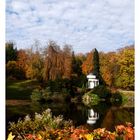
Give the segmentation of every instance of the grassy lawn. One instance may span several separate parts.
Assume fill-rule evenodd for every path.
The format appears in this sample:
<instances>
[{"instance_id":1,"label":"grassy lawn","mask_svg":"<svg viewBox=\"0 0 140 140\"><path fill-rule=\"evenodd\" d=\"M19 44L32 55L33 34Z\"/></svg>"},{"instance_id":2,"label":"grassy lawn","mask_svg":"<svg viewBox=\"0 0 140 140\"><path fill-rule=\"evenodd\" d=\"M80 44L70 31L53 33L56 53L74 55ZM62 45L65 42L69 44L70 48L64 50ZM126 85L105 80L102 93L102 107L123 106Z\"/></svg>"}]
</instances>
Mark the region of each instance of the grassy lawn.
<instances>
[{"instance_id":1,"label":"grassy lawn","mask_svg":"<svg viewBox=\"0 0 140 140\"><path fill-rule=\"evenodd\" d=\"M120 90L122 89L118 90L120 92L124 94L129 94L134 95L134 91Z\"/></svg>"},{"instance_id":2,"label":"grassy lawn","mask_svg":"<svg viewBox=\"0 0 140 140\"><path fill-rule=\"evenodd\" d=\"M6 83L6 99L15 99L20 100L18 99L23 100L29 100L30 98L30 96L33 90L34 89L38 87L39 87L39 83L36 81L30 80L10 81L7 80Z\"/></svg>"}]
</instances>

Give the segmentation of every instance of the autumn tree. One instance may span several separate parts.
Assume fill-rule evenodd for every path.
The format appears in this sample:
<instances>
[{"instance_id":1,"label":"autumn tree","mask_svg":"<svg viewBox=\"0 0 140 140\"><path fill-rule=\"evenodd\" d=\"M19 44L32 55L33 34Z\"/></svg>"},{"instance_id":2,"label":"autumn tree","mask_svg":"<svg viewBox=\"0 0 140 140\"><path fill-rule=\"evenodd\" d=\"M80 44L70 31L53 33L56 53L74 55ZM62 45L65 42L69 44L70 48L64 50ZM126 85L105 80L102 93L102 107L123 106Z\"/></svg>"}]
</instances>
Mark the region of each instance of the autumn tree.
<instances>
[{"instance_id":1,"label":"autumn tree","mask_svg":"<svg viewBox=\"0 0 140 140\"><path fill-rule=\"evenodd\" d=\"M31 67L32 69L32 78L35 79L36 79L41 82L43 79L42 78L43 66L44 68L43 64L43 60L40 53L38 51L34 53L33 53L31 57L32 61Z\"/></svg>"},{"instance_id":2,"label":"autumn tree","mask_svg":"<svg viewBox=\"0 0 140 140\"><path fill-rule=\"evenodd\" d=\"M16 61L17 59L17 49L18 48L14 47L14 43L12 42L7 42L6 45L6 63L9 61Z\"/></svg>"},{"instance_id":3,"label":"autumn tree","mask_svg":"<svg viewBox=\"0 0 140 140\"><path fill-rule=\"evenodd\" d=\"M44 61L44 79L47 80L54 80L58 78L68 78L68 80L71 76L72 70L72 55L71 46L69 45L64 45L63 49L59 48L61 47L57 45L54 41L50 41L47 47L46 49L45 47L44 56L45 60Z\"/></svg>"},{"instance_id":4,"label":"autumn tree","mask_svg":"<svg viewBox=\"0 0 140 140\"><path fill-rule=\"evenodd\" d=\"M82 72L86 75L90 73L91 72L93 72L93 52L91 52L86 55L86 59L87 60L83 61L82 68Z\"/></svg>"},{"instance_id":5,"label":"autumn tree","mask_svg":"<svg viewBox=\"0 0 140 140\"><path fill-rule=\"evenodd\" d=\"M132 46L134 45L123 48L118 51L117 56L118 61L119 69L116 80L115 85L116 83L116 86L126 89L134 89L134 46Z\"/></svg>"},{"instance_id":6,"label":"autumn tree","mask_svg":"<svg viewBox=\"0 0 140 140\"><path fill-rule=\"evenodd\" d=\"M53 80L60 74L59 71L58 67L57 67L59 62L57 61L58 55L60 51L60 47L54 42L50 41L52 42L49 42L48 46L45 50L45 55L44 70L44 79L47 80Z\"/></svg>"},{"instance_id":7,"label":"autumn tree","mask_svg":"<svg viewBox=\"0 0 140 140\"><path fill-rule=\"evenodd\" d=\"M63 59L64 63L63 66L64 64L64 69L63 78L67 78L70 79L72 72L72 46L67 44L65 44L63 48Z\"/></svg>"},{"instance_id":8,"label":"autumn tree","mask_svg":"<svg viewBox=\"0 0 140 140\"><path fill-rule=\"evenodd\" d=\"M6 65L6 78L10 78L19 79L23 79L24 77L24 75L22 69L21 70L16 61L8 61Z\"/></svg>"},{"instance_id":9,"label":"autumn tree","mask_svg":"<svg viewBox=\"0 0 140 140\"><path fill-rule=\"evenodd\" d=\"M27 63L29 59L29 55L28 57L26 50L22 49L21 49L17 51L17 64L20 69L22 69L23 73L24 71L24 75L26 78L26 74L28 67L28 63Z\"/></svg>"},{"instance_id":10,"label":"autumn tree","mask_svg":"<svg viewBox=\"0 0 140 140\"><path fill-rule=\"evenodd\" d=\"M117 60L116 56L116 52L109 52L107 53L101 52L99 53L100 57L100 71L103 78L108 86L113 87L115 86L115 81L118 70Z\"/></svg>"},{"instance_id":11,"label":"autumn tree","mask_svg":"<svg viewBox=\"0 0 140 140\"><path fill-rule=\"evenodd\" d=\"M26 49L27 58L28 58L26 62L27 66L26 64L26 77L30 79L36 79L41 82L42 82L43 78L43 74L44 62L42 52L40 47L39 49L39 44L37 43L40 43L35 41L31 48L27 50Z\"/></svg>"}]
</instances>

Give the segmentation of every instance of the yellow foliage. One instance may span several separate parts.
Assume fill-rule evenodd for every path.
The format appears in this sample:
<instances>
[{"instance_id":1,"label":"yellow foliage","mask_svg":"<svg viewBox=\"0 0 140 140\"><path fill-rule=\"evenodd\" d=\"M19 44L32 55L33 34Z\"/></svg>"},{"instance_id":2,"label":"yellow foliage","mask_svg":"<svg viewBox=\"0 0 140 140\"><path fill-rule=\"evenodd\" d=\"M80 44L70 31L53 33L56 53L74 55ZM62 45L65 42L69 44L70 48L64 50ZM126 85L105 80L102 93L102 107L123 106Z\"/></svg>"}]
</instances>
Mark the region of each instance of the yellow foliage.
<instances>
[{"instance_id":1,"label":"yellow foliage","mask_svg":"<svg viewBox=\"0 0 140 140\"><path fill-rule=\"evenodd\" d=\"M7 140L13 140L15 136L14 134L13 136L11 131L8 136Z\"/></svg>"}]
</instances>

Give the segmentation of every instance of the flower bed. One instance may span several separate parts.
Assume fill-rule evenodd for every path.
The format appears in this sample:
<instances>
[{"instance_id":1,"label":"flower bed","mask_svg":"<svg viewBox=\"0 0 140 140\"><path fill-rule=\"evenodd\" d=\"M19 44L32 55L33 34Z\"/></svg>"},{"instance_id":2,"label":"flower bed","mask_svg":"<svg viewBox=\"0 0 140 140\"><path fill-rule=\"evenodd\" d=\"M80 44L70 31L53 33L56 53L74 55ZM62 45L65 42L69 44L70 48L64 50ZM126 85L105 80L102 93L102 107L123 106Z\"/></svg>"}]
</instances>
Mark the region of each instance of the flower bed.
<instances>
[{"instance_id":1,"label":"flower bed","mask_svg":"<svg viewBox=\"0 0 140 140\"><path fill-rule=\"evenodd\" d=\"M34 119L32 119L28 116L26 116L24 120L20 120L16 123L11 123L10 128L10 132L7 140L134 140L134 129L131 123L126 123L126 125L119 125L115 127L115 131L113 132L111 132L107 130L104 128L100 128L92 130L88 130L87 128L83 126L79 127L74 127L71 122L72 121L65 121L62 116L54 117L53 118L51 112L49 109L40 114L35 113L35 115Z\"/></svg>"}]
</instances>

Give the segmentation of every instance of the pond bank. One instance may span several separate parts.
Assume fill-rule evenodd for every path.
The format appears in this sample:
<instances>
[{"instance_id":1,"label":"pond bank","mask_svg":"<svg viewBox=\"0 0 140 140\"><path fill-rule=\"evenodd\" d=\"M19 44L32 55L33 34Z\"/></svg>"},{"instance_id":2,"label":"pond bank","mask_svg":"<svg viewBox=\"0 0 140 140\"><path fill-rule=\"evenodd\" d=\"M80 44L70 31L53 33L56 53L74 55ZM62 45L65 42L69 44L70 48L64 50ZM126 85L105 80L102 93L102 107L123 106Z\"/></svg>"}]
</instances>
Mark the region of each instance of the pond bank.
<instances>
[{"instance_id":1,"label":"pond bank","mask_svg":"<svg viewBox=\"0 0 140 140\"><path fill-rule=\"evenodd\" d=\"M31 104L31 100L14 100L10 99L12 100L6 100L6 105L10 106L9 105L11 106L22 105L27 105Z\"/></svg>"}]
</instances>

